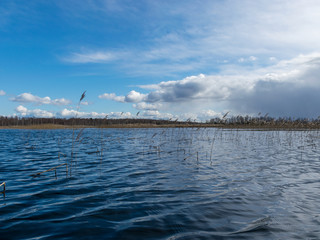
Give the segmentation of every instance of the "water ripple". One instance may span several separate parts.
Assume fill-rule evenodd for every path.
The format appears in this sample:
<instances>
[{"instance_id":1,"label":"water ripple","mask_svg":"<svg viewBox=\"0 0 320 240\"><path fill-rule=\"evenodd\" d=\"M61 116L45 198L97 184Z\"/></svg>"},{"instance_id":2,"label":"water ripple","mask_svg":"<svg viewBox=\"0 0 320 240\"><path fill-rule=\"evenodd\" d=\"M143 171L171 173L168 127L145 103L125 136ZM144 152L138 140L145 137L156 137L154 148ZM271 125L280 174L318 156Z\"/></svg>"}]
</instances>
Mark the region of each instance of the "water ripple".
<instances>
[{"instance_id":1,"label":"water ripple","mask_svg":"<svg viewBox=\"0 0 320 240\"><path fill-rule=\"evenodd\" d=\"M319 147L320 139L318 131L244 131L216 129L184 129L86 129L78 142L72 143L72 130L0 130L0 183L6 180L6 191L0 194L0 239L7 239L263 239L320 239L320 202L318 198L320 173L320 154ZM42 172L52 167L52 171ZM41 172L37 177L31 176Z\"/></svg>"}]
</instances>

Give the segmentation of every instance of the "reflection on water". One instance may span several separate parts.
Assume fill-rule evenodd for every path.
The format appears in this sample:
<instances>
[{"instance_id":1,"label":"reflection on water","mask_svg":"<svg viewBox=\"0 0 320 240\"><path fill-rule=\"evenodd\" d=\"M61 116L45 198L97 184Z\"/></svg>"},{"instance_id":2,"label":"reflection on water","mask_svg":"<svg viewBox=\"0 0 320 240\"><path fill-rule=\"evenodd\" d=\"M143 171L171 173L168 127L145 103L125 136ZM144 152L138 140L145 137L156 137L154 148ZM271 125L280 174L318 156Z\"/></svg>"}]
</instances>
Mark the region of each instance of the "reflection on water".
<instances>
[{"instance_id":1,"label":"reflection on water","mask_svg":"<svg viewBox=\"0 0 320 240\"><path fill-rule=\"evenodd\" d=\"M243 239L320 239L320 201L318 196L320 189L320 153L319 149L320 135L318 131L246 131L211 129L86 129L72 145L72 130L0 130L0 183L6 182L6 192L0 195L0 239L56 239L60 238L71 239ZM32 175L52 168L56 169L40 174L37 178Z\"/></svg>"}]
</instances>

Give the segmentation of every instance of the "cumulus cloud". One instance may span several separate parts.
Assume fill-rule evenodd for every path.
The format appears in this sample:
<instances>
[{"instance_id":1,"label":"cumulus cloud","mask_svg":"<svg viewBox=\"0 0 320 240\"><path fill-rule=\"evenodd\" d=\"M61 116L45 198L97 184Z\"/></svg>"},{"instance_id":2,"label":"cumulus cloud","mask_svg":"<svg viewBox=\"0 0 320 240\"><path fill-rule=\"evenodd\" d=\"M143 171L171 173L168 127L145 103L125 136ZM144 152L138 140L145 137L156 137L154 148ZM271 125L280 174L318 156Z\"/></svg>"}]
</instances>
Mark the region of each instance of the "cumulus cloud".
<instances>
[{"instance_id":1,"label":"cumulus cloud","mask_svg":"<svg viewBox=\"0 0 320 240\"><path fill-rule=\"evenodd\" d=\"M25 115L28 111L28 109L21 105L20 105L14 110L17 112L23 115Z\"/></svg>"},{"instance_id":2,"label":"cumulus cloud","mask_svg":"<svg viewBox=\"0 0 320 240\"><path fill-rule=\"evenodd\" d=\"M142 94L133 90L129 92L125 97L125 102L132 102L134 103L143 101L146 97L146 94Z\"/></svg>"},{"instance_id":3,"label":"cumulus cloud","mask_svg":"<svg viewBox=\"0 0 320 240\"><path fill-rule=\"evenodd\" d=\"M129 112L111 112L107 113L87 112L83 112L74 110L64 109L57 114L59 117L68 118L72 117L87 118L102 118L115 119L136 118L160 119L168 119L176 117L176 116L170 113L158 112L160 111L154 110L144 110L140 112L138 113L140 114L133 114Z\"/></svg>"},{"instance_id":4,"label":"cumulus cloud","mask_svg":"<svg viewBox=\"0 0 320 240\"><path fill-rule=\"evenodd\" d=\"M29 110L25 107L21 105L20 105L14 110L23 117L28 117L30 116L44 118L50 118L54 117L54 114L45 110L38 109L30 110Z\"/></svg>"},{"instance_id":5,"label":"cumulus cloud","mask_svg":"<svg viewBox=\"0 0 320 240\"><path fill-rule=\"evenodd\" d=\"M133 115L129 112L111 112L108 114L108 118L114 119L113 118L117 119L120 118L131 118Z\"/></svg>"},{"instance_id":6,"label":"cumulus cloud","mask_svg":"<svg viewBox=\"0 0 320 240\"><path fill-rule=\"evenodd\" d=\"M118 96L114 93L105 93L99 96L100 99L104 99L113 100L118 102L127 103L140 103L140 104L134 104L135 108L140 109L144 109L144 107L148 108L147 105L146 105L141 104L141 102L145 100L146 100L147 95L145 94L140 93L134 90L132 90L125 96ZM149 107L155 109L150 104Z\"/></svg>"},{"instance_id":7,"label":"cumulus cloud","mask_svg":"<svg viewBox=\"0 0 320 240\"><path fill-rule=\"evenodd\" d=\"M6 92L2 90L0 90L0 96L2 96L6 95Z\"/></svg>"},{"instance_id":8,"label":"cumulus cloud","mask_svg":"<svg viewBox=\"0 0 320 240\"><path fill-rule=\"evenodd\" d=\"M101 95L99 95L100 100L101 99L105 99L112 100L119 102L125 102L125 96L118 96L114 93L105 93Z\"/></svg>"},{"instance_id":9,"label":"cumulus cloud","mask_svg":"<svg viewBox=\"0 0 320 240\"><path fill-rule=\"evenodd\" d=\"M191 76L181 80L164 82L157 84L157 86L151 85L151 89L157 89L150 92L145 96L144 101L150 103L155 103L159 102L170 103L187 102L199 100L209 100L222 101L228 99L234 92L249 91L253 86L254 80L252 76L221 76L217 75L211 76L206 76L202 74L196 76ZM147 90L148 85L145 86Z\"/></svg>"},{"instance_id":10,"label":"cumulus cloud","mask_svg":"<svg viewBox=\"0 0 320 240\"><path fill-rule=\"evenodd\" d=\"M143 102L139 102L141 103L133 104L134 109L135 108L141 110L157 110L161 108L162 104L160 103L154 103L154 104Z\"/></svg>"},{"instance_id":11,"label":"cumulus cloud","mask_svg":"<svg viewBox=\"0 0 320 240\"><path fill-rule=\"evenodd\" d=\"M134 108L156 110L161 107L171 110L178 105L185 113L194 104L197 111L197 115L201 115L206 108L213 109L208 114L213 116L227 108L231 110L235 113L250 114L260 112L267 112L271 115L276 116L317 117L320 111L319 107L320 97L320 53L306 55L301 55L293 59L281 61L272 66L261 68L248 72L244 70L238 74L224 75L205 75L191 76L181 80L161 82L159 84L147 85L141 86L145 89L150 89L149 93L145 94L141 94L135 91L131 91L128 95L124 97L124 102L135 102Z\"/></svg>"},{"instance_id":12,"label":"cumulus cloud","mask_svg":"<svg viewBox=\"0 0 320 240\"><path fill-rule=\"evenodd\" d=\"M71 104L71 101L64 98L57 99L53 99L53 100L49 97L48 96L43 98L33 95L30 93L23 93L19 95L12 98L11 97L11 101L22 103L33 103L39 105L61 105L67 105Z\"/></svg>"},{"instance_id":13,"label":"cumulus cloud","mask_svg":"<svg viewBox=\"0 0 320 240\"><path fill-rule=\"evenodd\" d=\"M146 99L146 94L144 94L134 91L136 90L131 90L126 96L118 96L114 93L105 93L99 96L100 99L106 99L113 100L118 102L122 102L135 103L140 102Z\"/></svg>"},{"instance_id":14,"label":"cumulus cloud","mask_svg":"<svg viewBox=\"0 0 320 240\"><path fill-rule=\"evenodd\" d=\"M63 109L58 115L65 118L75 117L84 118L103 118L107 116L107 114L106 113L88 112L82 112L74 110Z\"/></svg>"},{"instance_id":15,"label":"cumulus cloud","mask_svg":"<svg viewBox=\"0 0 320 240\"><path fill-rule=\"evenodd\" d=\"M210 110L205 110L201 111L199 115L198 114L197 119L203 120L207 120L213 118L217 118L215 117L221 118L223 117L222 113L218 112L213 111L215 110L208 109Z\"/></svg>"},{"instance_id":16,"label":"cumulus cloud","mask_svg":"<svg viewBox=\"0 0 320 240\"><path fill-rule=\"evenodd\" d=\"M71 109L63 109L62 111L55 113L40 109L29 109L21 105L20 105L14 109L21 117L28 117L51 118L55 117L68 118L76 117L81 118L100 118L115 119L136 118L159 119L179 119L180 121L185 120L192 119L192 121L197 120L197 121L201 120L207 120L213 117L220 116L222 115L217 113L213 111L209 110L198 115L194 113L186 113L178 115L165 112L161 112L157 110L142 110L139 115L128 112L111 112L107 113L89 112L84 112Z\"/></svg>"},{"instance_id":17,"label":"cumulus cloud","mask_svg":"<svg viewBox=\"0 0 320 240\"><path fill-rule=\"evenodd\" d=\"M175 117L173 114L169 113L160 112L156 110L146 110L144 111L139 114L139 118L157 119L171 119Z\"/></svg>"},{"instance_id":18,"label":"cumulus cloud","mask_svg":"<svg viewBox=\"0 0 320 240\"><path fill-rule=\"evenodd\" d=\"M73 110L63 109L62 111L58 113L58 116L65 118L75 117L84 118L128 118L132 117L132 114L129 112L114 112L106 113L88 112L84 112Z\"/></svg>"}]
</instances>

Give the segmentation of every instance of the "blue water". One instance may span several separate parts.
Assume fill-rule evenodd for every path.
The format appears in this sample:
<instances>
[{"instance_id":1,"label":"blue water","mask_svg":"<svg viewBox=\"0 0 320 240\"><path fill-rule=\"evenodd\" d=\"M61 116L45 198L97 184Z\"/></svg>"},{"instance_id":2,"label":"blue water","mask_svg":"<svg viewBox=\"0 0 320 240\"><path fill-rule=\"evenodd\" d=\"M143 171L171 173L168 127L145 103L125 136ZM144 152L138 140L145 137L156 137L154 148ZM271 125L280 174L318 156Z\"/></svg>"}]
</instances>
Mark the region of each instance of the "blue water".
<instances>
[{"instance_id":1,"label":"blue water","mask_svg":"<svg viewBox=\"0 0 320 240\"><path fill-rule=\"evenodd\" d=\"M0 239L320 239L320 131L245 131L214 129L179 128L181 129L85 129L78 137L79 129L73 134L73 130L0 130L0 183L6 181L6 191L0 195ZM45 172L35 177L31 175L56 167L56 171Z\"/></svg>"}]
</instances>

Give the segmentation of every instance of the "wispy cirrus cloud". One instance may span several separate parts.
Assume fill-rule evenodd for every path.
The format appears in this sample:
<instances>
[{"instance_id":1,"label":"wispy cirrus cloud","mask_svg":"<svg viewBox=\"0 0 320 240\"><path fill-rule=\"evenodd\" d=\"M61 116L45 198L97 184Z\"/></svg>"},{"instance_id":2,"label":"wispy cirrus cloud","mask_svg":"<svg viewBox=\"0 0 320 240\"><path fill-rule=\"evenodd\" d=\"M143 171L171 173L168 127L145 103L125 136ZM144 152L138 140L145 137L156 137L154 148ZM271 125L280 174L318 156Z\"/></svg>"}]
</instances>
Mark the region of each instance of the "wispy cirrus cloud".
<instances>
[{"instance_id":1,"label":"wispy cirrus cloud","mask_svg":"<svg viewBox=\"0 0 320 240\"><path fill-rule=\"evenodd\" d=\"M195 5L193 1L185 1L183 5L177 2L160 1L162 2L144 1L144 9L138 4L132 4L131 11L136 13L134 21L143 21L143 28L135 28L141 37L142 45L126 44L107 46L100 43L100 48L83 53L81 49L70 54L65 58L72 62L81 64L95 62L100 63L117 61L117 65L128 73L142 75L158 74L169 76L179 73L202 72L211 72L218 68L223 67L227 62L232 64L250 65L254 63L257 67L272 63L270 58L284 59L296 56L301 53L307 54L320 48L320 32L315 30L320 24L319 10L320 6L319 1L311 0L307 4L298 0L288 2L273 0L268 2L244 0L240 2L228 1L205 1L201 4ZM102 1L94 1L85 12L95 13L102 17L110 15L110 8ZM126 3L120 1L116 4L118 13L129 22L133 16L127 13Z\"/></svg>"},{"instance_id":2,"label":"wispy cirrus cloud","mask_svg":"<svg viewBox=\"0 0 320 240\"><path fill-rule=\"evenodd\" d=\"M120 53L115 53L104 51L89 51L91 52L73 53L69 55L61 59L66 62L83 64L84 63L105 63L117 60L119 57Z\"/></svg>"},{"instance_id":3,"label":"wispy cirrus cloud","mask_svg":"<svg viewBox=\"0 0 320 240\"><path fill-rule=\"evenodd\" d=\"M2 90L0 90L0 96L2 96L6 95L6 92Z\"/></svg>"},{"instance_id":4,"label":"wispy cirrus cloud","mask_svg":"<svg viewBox=\"0 0 320 240\"><path fill-rule=\"evenodd\" d=\"M71 101L64 98L56 99L51 99L51 98L47 96L42 98L34 95L30 93L23 93L21 94L16 96L10 99L10 100L14 102L25 103L33 103L37 105L67 105L71 104Z\"/></svg>"}]
</instances>

